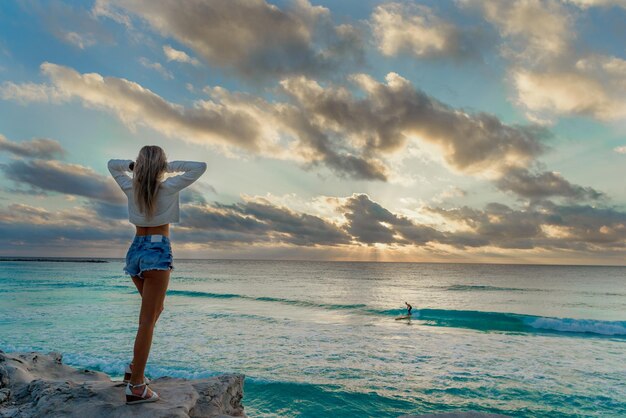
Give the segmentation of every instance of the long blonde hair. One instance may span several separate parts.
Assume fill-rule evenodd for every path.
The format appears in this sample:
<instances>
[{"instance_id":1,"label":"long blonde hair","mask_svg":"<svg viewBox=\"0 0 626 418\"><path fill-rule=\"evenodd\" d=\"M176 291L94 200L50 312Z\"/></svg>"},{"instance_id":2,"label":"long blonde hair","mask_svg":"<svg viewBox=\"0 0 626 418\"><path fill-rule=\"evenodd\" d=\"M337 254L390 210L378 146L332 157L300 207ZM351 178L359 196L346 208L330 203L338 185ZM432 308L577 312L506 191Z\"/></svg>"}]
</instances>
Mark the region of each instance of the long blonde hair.
<instances>
[{"instance_id":1,"label":"long blonde hair","mask_svg":"<svg viewBox=\"0 0 626 418\"><path fill-rule=\"evenodd\" d=\"M133 181L134 197L140 212L144 214L148 219L152 218L156 209L156 199L162 177L167 168L167 159L164 151L161 147L154 145L147 145L142 147L136 160L133 169Z\"/></svg>"}]
</instances>

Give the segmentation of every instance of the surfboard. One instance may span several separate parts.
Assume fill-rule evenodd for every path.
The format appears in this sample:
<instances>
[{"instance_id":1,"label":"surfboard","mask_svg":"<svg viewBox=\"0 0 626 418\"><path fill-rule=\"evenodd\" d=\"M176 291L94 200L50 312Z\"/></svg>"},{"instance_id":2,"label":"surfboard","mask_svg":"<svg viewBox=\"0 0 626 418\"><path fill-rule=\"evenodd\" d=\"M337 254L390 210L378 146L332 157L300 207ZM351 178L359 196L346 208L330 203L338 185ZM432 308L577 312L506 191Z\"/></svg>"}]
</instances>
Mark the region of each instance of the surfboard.
<instances>
[{"instance_id":1,"label":"surfboard","mask_svg":"<svg viewBox=\"0 0 626 418\"><path fill-rule=\"evenodd\" d=\"M409 319L412 317L408 315L403 315L405 316L396 317L395 320L398 320Z\"/></svg>"}]
</instances>

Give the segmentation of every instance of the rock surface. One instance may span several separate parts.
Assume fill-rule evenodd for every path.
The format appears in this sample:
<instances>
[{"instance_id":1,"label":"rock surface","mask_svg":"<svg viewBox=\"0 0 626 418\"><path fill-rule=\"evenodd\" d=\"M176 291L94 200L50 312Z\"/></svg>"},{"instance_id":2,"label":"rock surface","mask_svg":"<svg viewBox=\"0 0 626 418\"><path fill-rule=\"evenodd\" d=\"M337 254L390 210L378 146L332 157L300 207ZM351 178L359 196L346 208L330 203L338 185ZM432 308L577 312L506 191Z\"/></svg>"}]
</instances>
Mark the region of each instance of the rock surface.
<instances>
[{"instance_id":1,"label":"rock surface","mask_svg":"<svg viewBox=\"0 0 626 418\"><path fill-rule=\"evenodd\" d=\"M38 352L22 353L5 353L0 350L0 418L45 417L147 417L151 418L168 417L212 417L217 418L246 417L242 404L244 375L238 374L227 374L210 378L193 380L165 377L152 380L150 387L160 395L161 399L157 402L134 405L125 405L125 384L120 381L112 381L107 374L85 369L78 369L62 364L62 354L53 352L46 354Z\"/></svg>"}]
</instances>

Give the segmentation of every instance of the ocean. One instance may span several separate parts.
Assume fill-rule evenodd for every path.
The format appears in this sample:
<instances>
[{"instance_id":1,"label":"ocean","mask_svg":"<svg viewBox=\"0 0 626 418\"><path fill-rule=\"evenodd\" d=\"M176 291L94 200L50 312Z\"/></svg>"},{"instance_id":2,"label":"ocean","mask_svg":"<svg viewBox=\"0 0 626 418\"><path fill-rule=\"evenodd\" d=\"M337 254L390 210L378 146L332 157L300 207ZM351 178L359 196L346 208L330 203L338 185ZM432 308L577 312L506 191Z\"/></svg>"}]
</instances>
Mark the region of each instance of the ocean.
<instances>
[{"instance_id":1,"label":"ocean","mask_svg":"<svg viewBox=\"0 0 626 418\"><path fill-rule=\"evenodd\" d=\"M154 341L146 372L149 377L168 376L195 378L230 372L246 374L243 403L250 417L396 417L400 415L469 410L530 417L626 416L626 267L611 267L394 263L220 260L175 260L164 311L155 329ZM141 299L129 277L123 273L124 259L106 259L106 263L27 261L0 261L0 349L7 351L61 351L67 364L99 370L120 378L131 355ZM413 320L394 320L405 312L404 300L413 305Z\"/></svg>"}]
</instances>

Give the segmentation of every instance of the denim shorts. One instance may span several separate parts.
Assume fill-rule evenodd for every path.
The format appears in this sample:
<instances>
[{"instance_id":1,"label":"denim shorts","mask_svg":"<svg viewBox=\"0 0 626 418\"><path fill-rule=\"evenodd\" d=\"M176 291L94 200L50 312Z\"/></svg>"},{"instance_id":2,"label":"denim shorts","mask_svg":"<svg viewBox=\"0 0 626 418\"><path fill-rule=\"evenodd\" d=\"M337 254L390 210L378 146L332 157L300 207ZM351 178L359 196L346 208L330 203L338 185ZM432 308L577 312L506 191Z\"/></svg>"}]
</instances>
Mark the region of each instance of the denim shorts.
<instances>
[{"instance_id":1,"label":"denim shorts","mask_svg":"<svg viewBox=\"0 0 626 418\"><path fill-rule=\"evenodd\" d=\"M170 240L166 235L151 235L137 236L137 234L127 252L126 259L126 264L123 269L126 273L143 279L143 272L147 270L174 270L173 257Z\"/></svg>"}]
</instances>

